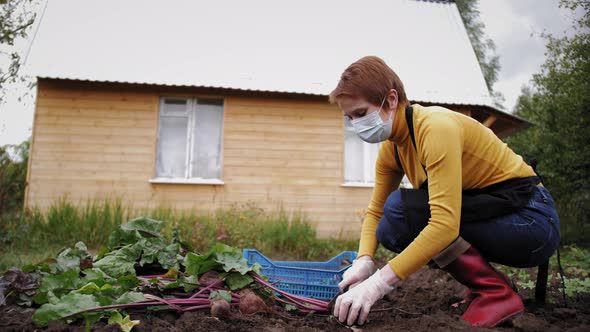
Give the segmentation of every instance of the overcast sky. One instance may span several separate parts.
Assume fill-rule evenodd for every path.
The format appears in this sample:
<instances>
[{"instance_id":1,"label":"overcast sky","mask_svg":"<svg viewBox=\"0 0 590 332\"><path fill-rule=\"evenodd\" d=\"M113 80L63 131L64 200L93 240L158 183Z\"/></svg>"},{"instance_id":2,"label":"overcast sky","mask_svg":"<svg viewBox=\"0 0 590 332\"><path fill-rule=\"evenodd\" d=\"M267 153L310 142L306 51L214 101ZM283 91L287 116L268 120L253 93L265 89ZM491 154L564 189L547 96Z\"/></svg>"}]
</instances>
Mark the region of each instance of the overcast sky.
<instances>
[{"instance_id":1,"label":"overcast sky","mask_svg":"<svg viewBox=\"0 0 590 332\"><path fill-rule=\"evenodd\" d=\"M522 86L528 84L533 74L539 71L540 65L544 62L545 42L539 35L544 31L560 37L571 25L572 18L569 12L558 7L559 0L480 0L480 10L481 18L486 27L484 32L497 44L497 53L500 57L501 71L495 89L503 93L506 99L505 107L508 111L512 111ZM32 96L25 97L21 102L17 98L23 94L23 88L17 85L9 87L6 98L6 102L0 105L0 145L20 143L31 135L34 104ZM24 56L28 48L27 42L21 42L21 48ZM33 30L30 35L34 35Z\"/></svg>"},{"instance_id":2,"label":"overcast sky","mask_svg":"<svg viewBox=\"0 0 590 332\"><path fill-rule=\"evenodd\" d=\"M570 11L559 7L559 0L480 0L480 12L482 21L485 25L485 32L496 44L501 66L498 80L494 86L495 90L502 92L506 99L505 106L508 111L512 112L523 84L528 84L533 74L539 72L540 67L545 60L545 47L546 41L539 35L544 31L561 37L565 33L572 34L572 15Z\"/></svg>"}]
</instances>

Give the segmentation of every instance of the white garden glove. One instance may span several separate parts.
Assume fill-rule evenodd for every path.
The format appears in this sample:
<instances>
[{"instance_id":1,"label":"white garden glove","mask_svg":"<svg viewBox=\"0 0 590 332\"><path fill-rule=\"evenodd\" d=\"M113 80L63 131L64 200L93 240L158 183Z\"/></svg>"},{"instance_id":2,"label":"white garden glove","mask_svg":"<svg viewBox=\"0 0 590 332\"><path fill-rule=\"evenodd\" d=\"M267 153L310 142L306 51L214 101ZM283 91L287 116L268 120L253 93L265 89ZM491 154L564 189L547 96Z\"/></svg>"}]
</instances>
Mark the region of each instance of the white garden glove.
<instances>
[{"instance_id":1,"label":"white garden glove","mask_svg":"<svg viewBox=\"0 0 590 332\"><path fill-rule=\"evenodd\" d=\"M368 256L363 256L355 260L354 259L352 266L344 272L342 279L338 286L341 290L345 290L348 287L354 287L361 282L365 280L376 272L377 269L374 263L372 258Z\"/></svg>"},{"instance_id":2,"label":"white garden glove","mask_svg":"<svg viewBox=\"0 0 590 332\"><path fill-rule=\"evenodd\" d=\"M358 285L337 298L335 303L333 315L341 322L345 321L349 325L353 325L358 320L359 325L364 324L373 305L377 301L393 290L393 284L400 280L388 264L386 266Z\"/></svg>"}]
</instances>

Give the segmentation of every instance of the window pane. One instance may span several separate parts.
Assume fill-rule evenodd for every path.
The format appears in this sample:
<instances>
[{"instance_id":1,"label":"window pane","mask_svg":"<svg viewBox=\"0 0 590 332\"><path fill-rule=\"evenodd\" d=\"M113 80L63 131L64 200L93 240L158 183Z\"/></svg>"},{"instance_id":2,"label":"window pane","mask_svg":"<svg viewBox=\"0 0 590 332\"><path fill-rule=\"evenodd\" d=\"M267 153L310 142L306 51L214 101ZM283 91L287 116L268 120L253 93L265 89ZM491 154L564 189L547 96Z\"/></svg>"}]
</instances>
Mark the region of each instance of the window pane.
<instances>
[{"instance_id":1,"label":"window pane","mask_svg":"<svg viewBox=\"0 0 590 332\"><path fill-rule=\"evenodd\" d=\"M363 142L365 154L364 182L374 183L375 179L375 169L376 161L378 156L380 144L374 144Z\"/></svg>"},{"instance_id":2,"label":"window pane","mask_svg":"<svg viewBox=\"0 0 590 332\"><path fill-rule=\"evenodd\" d=\"M188 123L187 100L179 99L165 99L161 106L159 121L157 153L156 170L156 176L161 177L178 177L182 178L186 177L187 141L187 129Z\"/></svg>"},{"instance_id":3,"label":"window pane","mask_svg":"<svg viewBox=\"0 0 590 332\"><path fill-rule=\"evenodd\" d=\"M196 105L195 118L192 134L193 135L191 161L191 177L208 179L221 177L221 147L223 127L223 108L221 100L199 100Z\"/></svg>"},{"instance_id":4,"label":"window pane","mask_svg":"<svg viewBox=\"0 0 590 332\"><path fill-rule=\"evenodd\" d=\"M374 183L375 177L375 166L378 155L380 144L373 144L362 141L358 136L348 121L345 120L345 182L351 182Z\"/></svg>"},{"instance_id":5,"label":"window pane","mask_svg":"<svg viewBox=\"0 0 590 332\"><path fill-rule=\"evenodd\" d=\"M181 99L165 98L160 112L161 115L172 116L187 116L188 112L188 106L187 108L188 99Z\"/></svg>"},{"instance_id":6,"label":"window pane","mask_svg":"<svg viewBox=\"0 0 590 332\"><path fill-rule=\"evenodd\" d=\"M352 127L345 127L345 182L363 182L363 143L362 141L355 132Z\"/></svg>"}]
</instances>

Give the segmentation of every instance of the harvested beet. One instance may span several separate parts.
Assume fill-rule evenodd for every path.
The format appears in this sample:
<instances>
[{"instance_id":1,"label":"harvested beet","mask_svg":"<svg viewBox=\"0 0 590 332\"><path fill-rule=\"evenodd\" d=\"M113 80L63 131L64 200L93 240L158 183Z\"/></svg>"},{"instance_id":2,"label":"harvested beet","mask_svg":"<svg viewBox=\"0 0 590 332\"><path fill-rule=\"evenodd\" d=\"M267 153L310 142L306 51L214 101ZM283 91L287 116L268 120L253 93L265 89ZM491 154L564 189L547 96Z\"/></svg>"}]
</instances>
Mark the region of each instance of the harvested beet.
<instances>
[{"instance_id":1,"label":"harvested beet","mask_svg":"<svg viewBox=\"0 0 590 332\"><path fill-rule=\"evenodd\" d=\"M230 317L230 304L226 301L222 299L217 299L219 300L213 300L211 304L211 316L218 318L223 319Z\"/></svg>"},{"instance_id":2,"label":"harvested beet","mask_svg":"<svg viewBox=\"0 0 590 332\"><path fill-rule=\"evenodd\" d=\"M263 313L270 312L270 308L266 304L260 297L253 292L249 290L245 290L240 292L241 298L240 296L239 308L242 313L245 314Z\"/></svg>"}]
</instances>

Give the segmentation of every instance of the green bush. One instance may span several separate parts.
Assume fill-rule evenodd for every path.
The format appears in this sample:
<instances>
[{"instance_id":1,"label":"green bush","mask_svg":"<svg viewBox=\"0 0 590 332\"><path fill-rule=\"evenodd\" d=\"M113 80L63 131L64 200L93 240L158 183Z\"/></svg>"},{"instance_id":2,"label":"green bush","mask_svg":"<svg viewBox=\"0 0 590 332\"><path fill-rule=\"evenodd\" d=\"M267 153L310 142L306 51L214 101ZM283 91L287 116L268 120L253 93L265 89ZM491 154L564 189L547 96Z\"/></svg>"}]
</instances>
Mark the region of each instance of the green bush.
<instances>
[{"instance_id":1,"label":"green bush","mask_svg":"<svg viewBox=\"0 0 590 332\"><path fill-rule=\"evenodd\" d=\"M26 141L18 145L7 145L0 147L0 214L14 211L20 209L23 205L26 185L27 163L28 164L30 141Z\"/></svg>"}]
</instances>

